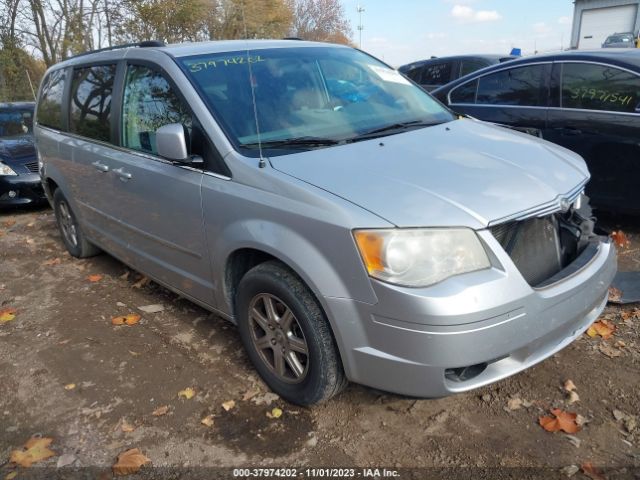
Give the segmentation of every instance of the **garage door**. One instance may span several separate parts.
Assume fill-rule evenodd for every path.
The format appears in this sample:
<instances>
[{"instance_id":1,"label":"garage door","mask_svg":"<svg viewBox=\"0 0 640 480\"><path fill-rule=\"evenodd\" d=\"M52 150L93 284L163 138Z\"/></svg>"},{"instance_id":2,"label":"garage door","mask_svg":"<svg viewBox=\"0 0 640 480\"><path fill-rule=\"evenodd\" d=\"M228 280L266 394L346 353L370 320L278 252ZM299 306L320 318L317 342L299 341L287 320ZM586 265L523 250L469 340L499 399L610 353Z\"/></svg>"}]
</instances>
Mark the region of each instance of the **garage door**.
<instances>
[{"instance_id":1,"label":"garage door","mask_svg":"<svg viewBox=\"0 0 640 480\"><path fill-rule=\"evenodd\" d=\"M600 48L605 39L613 33L630 32L634 31L635 22L638 5L627 5L622 6L585 10L582 14L579 42L579 49L593 49Z\"/></svg>"}]
</instances>

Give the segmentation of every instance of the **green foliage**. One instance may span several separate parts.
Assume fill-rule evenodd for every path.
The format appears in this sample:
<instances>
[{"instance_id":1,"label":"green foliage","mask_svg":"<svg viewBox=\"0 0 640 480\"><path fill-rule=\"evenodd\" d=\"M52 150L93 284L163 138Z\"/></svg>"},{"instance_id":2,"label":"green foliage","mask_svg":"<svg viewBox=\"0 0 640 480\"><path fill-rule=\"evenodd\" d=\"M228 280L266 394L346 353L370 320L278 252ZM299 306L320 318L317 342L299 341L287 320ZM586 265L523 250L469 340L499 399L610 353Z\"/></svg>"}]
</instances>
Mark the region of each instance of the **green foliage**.
<instances>
[{"instance_id":1,"label":"green foliage","mask_svg":"<svg viewBox=\"0 0 640 480\"><path fill-rule=\"evenodd\" d=\"M36 93L45 70L45 66L43 62L34 58L21 48L16 46L6 45L0 48L0 101L33 101L34 99L29 80L29 76Z\"/></svg>"}]
</instances>

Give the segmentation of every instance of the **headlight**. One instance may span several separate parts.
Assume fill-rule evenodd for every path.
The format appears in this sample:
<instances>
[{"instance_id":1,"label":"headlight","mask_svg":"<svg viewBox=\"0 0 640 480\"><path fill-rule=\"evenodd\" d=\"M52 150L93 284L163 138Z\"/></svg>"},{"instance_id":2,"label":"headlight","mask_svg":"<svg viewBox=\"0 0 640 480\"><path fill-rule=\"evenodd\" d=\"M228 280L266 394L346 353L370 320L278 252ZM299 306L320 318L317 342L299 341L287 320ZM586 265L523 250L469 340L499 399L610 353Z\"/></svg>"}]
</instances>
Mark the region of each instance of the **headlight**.
<instances>
[{"instance_id":1,"label":"headlight","mask_svg":"<svg viewBox=\"0 0 640 480\"><path fill-rule=\"evenodd\" d=\"M397 285L413 287L425 287L436 283L455 275L490 268L490 262L486 253L475 232L470 229L397 229L375 230L358 230L353 233L361 255L370 276Z\"/></svg>"},{"instance_id":2,"label":"headlight","mask_svg":"<svg viewBox=\"0 0 640 480\"><path fill-rule=\"evenodd\" d=\"M17 175L14 170L13 170L8 166L1 162L0 163L0 176L15 176Z\"/></svg>"}]
</instances>

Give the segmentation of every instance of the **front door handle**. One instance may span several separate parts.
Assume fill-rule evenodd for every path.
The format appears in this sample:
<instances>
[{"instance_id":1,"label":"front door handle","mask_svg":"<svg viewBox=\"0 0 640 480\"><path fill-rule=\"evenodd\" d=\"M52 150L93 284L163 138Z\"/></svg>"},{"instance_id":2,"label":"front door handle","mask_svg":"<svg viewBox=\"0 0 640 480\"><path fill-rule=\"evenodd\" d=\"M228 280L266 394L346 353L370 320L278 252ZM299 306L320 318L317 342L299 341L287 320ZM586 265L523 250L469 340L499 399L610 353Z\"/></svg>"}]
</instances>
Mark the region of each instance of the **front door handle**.
<instances>
[{"instance_id":1,"label":"front door handle","mask_svg":"<svg viewBox=\"0 0 640 480\"><path fill-rule=\"evenodd\" d=\"M584 133L579 129L571 127L562 127L554 129L560 133L560 134L568 136L576 136L581 135Z\"/></svg>"},{"instance_id":2,"label":"front door handle","mask_svg":"<svg viewBox=\"0 0 640 480\"><path fill-rule=\"evenodd\" d=\"M112 170L122 181L126 181L131 179L132 175L129 173L124 171L123 168L120 168Z\"/></svg>"},{"instance_id":3,"label":"front door handle","mask_svg":"<svg viewBox=\"0 0 640 480\"><path fill-rule=\"evenodd\" d=\"M109 170L109 166L101 163L98 161L96 161L91 164L96 168L96 169L102 172L108 172Z\"/></svg>"}]
</instances>

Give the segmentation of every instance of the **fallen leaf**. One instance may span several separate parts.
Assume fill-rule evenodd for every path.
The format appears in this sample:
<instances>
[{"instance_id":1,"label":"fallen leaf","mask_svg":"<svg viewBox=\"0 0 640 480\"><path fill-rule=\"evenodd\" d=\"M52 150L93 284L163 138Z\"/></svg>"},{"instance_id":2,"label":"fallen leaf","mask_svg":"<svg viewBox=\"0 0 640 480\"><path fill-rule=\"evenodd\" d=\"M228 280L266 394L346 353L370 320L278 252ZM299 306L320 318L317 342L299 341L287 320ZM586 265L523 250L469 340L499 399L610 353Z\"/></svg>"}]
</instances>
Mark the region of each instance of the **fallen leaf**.
<instances>
[{"instance_id":1,"label":"fallen leaf","mask_svg":"<svg viewBox=\"0 0 640 480\"><path fill-rule=\"evenodd\" d=\"M50 259L44 262L43 263L44 266L49 266L58 265L61 263L61 259L59 257L55 257L57 258Z\"/></svg>"},{"instance_id":2,"label":"fallen leaf","mask_svg":"<svg viewBox=\"0 0 640 480\"><path fill-rule=\"evenodd\" d=\"M4 477L4 480L12 480L17 476L17 472L15 471L13 471L9 473Z\"/></svg>"},{"instance_id":3,"label":"fallen leaf","mask_svg":"<svg viewBox=\"0 0 640 480\"><path fill-rule=\"evenodd\" d=\"M7 307L8 308L0 309L0 324L3 324L13 320L17 314L17 310L15 308Z\"/></svg>"},{"instance_id":4,"label":"fallen leaf","mask_svg":"<svg viewBox=\"0 0 640 480\"><path fill-rule=\"evenodd\" d=\"M252 398L256 396L259 392L259 390L257 389L253 389L249 390L243 394L242 401L248 401Z\"/></svg>"},{"instance_id":5,"label":"fallen leaf","mask_svg":"<svg viewBox=\"0 0 640 480\"><path fill-rule=\"evenodd\" d=\"M229 411L235 407L235 402L234 400L230 400L222 403L222 407L225 411Z\"/></svg>"},{"instance_id":6,"label":"fallen leaf","mask_svg":"<svg viewBox=\"0 0 640 480\"><path fill-rule=\"evenodd\" d=\"M128 433L132 432L137 428L127 422L124 418L121 424L121 430L126 433Z\"/></svg>"},{"instance_id":7,"label":"fallen leaf","mask_svg":"<svg viewBox=\"0 0 640 480\"><path fill-rule=\"evenodd\" d=\"M92 274L87 277L88 281L93 283L98 282L104 277L100 274Z\"/></svg>"},{"instance_id":8,"label":"fallen leaf","mask_svg":"<svg viewBox=\"0 0 640 480\"><path fill-rule=\"evenodd\" d=\"M130 272L131 271L127 271L124 274L120 275L119 279L127 280L129 278Z\"/></svg>"},{"instance_id":9,"label":"fallen leaf","mask_svg":"<svg viewBox=\"0 0 640 480\"><path fill-rule=\"evenodd\" d=\"M623 321L628 324L631 320L639 319L640 317L640 308L635 308L632 310L622 310L620 314Z\"/></svg>"},{"instance_id":10,"label":"fallen leaf","mask_svg":"<svg viewBox=\"0 0 640 480\"><path fill-rule=\"evenodd\" d=\"M578 395L576 391L570 391L569 393L568 400L568 404L572 404L576 402L580 401L579 395Z\"/></svg>"},{"instance_id":11,"label":"fallen leaf","mask_svg":"<svg viewBox=\"0 0 640 480\"><path fill-rule=\"evenodd\" d=\"M616 329L615 325L607 320L603 319L596 322L591 325L587 331L587 335L593 338L598 335L602 337L603 339L607 339L611 337Z\"/></svg>"},{"instance_id":12,"label":"fallen leaf","mask_svg":"<svg viewBox=\"0 0 640 480\"><path fill-rule=\"evenodd\" d=\"M507 405L505 408L508 411L513 411L519 409L523 406L523 401L521 398L517 397L513 397L508 400Z\"/></svg>"},{"instance_id":13,"label":"fallen leaf","mask_svg":"<svg viewBox=\"0 0 640 480\"><path fill-rule=\"evenodd\" d=\"M168 413L169 409L169 407L168 405L164 405L157 408L152 412L152 415L158 417L158 416L162 416Z\"/></svg>"},{"instance_id":14,"label":"fallen leaf","mask_svg":"<svg viewBox=\"0 0 640 480\"><path fill-rule=\"evenodd\" d=\"M273 419L277 419L281 417L283 413L283 412L280 408L276 407L269 411L265 415L269 418Z\"/></svg>"},{"instance_id":15,"label":"fallen leaf","mask_svg":"<svg viewBox=\"0 0 640 480\"><path fill-rule=\"evenodd\" d=\"M599 351L605 355L610 358L613 358L618 357L622 355L622 352L608 344L603 342L598 347Z\"/></svg>"},{"instance_id":16,"label":"fallen leaf","mask_svg":"<svg viewBox=\"0 0 640 480\"><path fill-rule=\"evenodd\" d=\"M3 226L6 228L9 228L15 225L16 224L16 220L12 219L8 219L3 222Z\"/></svg>"},{"instance_id":17,"label":"fallen leaf","mask_svg":"<svg viewBox=\"0 0 640 480\"><path fill-rule=\"evenodd\" d=\"M139 471L142 466L152 461L140 452L139 448L132 448L118 455L117 462L111 467L114 474L119 476L133 474Z\"/></svg>"},{"instance_id":18,"label":"fallen leaf","mask_svg":"<svg viewBox=\"0 0 640 480\"><path fill-rule=\"evenodd\" d=\"M580 448L581 444L581 440L577 437L572 435L565 435L565 437L571 444L577 448Z\"/></svg>"},{"instance_id":19,"label":"fallen leaf","mask_svg":"<svg viewBox=\"0 0 640 480\"><path fill-rule=\"evenodd\" d=\"M582 426L589 422L591 420L588 420L583 416L579 414L578 414L575 419L575 423L579 426L581 427Z\"/></svg>"},{"instance_id":20,"label":"fallen leaf","mask_svg":"<svg viewBox=\"0 0 640 480\"><path fill-rule=\"evenodd\" d=\"M559 409L552 409L551 412L554 417L539 417L539 424L547 431L552 432L563 431L566 433L572 434L581 430L580 426L576 423L577 414L563 411Z\"/></svg>"},{"instance_id":21,"label":"fallen leaf","mask_svg":"<svg viewBox=\"0 0 640 480\"><path fill-rule=\"evenodd\" d=\"M26 239L26 243L30 245L32 245L36 242L33 240L34 239L29 237Z\"/></svg>"},{"instance_id":22,"label":"fallen leaf","mask_svg":"<svg viewBox=\"0 0 640 480\"><path fill-rule=\"evenodd\" d=\"M178 397L182 397L186 399L190 399L194 397L196 393L194 389L190 387L188 387L178 392Z\"/></svg>"},{"instance_id":23,"label":"fallen leaf","mask_svg":"<svg viewBox=\"0 0 640 480\"><path fill-rule=\"evenodd\" d=\"M32 437L27 441L22 450L15 450L11 452L10 458L10 462L23 467L29 467L33 464L49 458L57 454L48 448L53 441L53 438L43 437Z\"/></svg>"},{"instance_id":24,"label":"fallen leaf","mask_svg":"<svg viewBox=\"0 0 640 480\"><path fill-rule=\"evenodd\" d=\"M120 316L112 318L112 325L126 325L130 326L138 323L141 318L141 316L137 314L132 313L125 316Z\"/></svg>"},{"instance_id":25,"label":"fallen leaf","mask_svg":"<svg viewBox=\"0 0 640 480\"><path fill-rule=\"evenodd\" d=\"M608 301L614 303L620 303L623 295L623 292L619 289L614 287L610 287L608 292L609 294Z\"/></svg>"},{"instance_id":26,"label":"fallen leaf","mask_svg":"<svg viewBox=\"0 0 640 480\"><path fill-rule=\"evenodd\" d=\"M617 230L619 231L613 231L610 235L614 242L617 247L623 249L629 247L631 243L627 236L622 230Z\"/></svg>"},{"instance_id":27,"label":"fallen leaf","mask_svg":"<svg viewBox=\"0 0 640 480\"><path fill-rule=\"evenodd\" d=\"M213 415L208 415L201 420L201 424L202 424L208 427L212 427L214 424L214 419Z\"/></svg>"},{"instance_id":28,"label":"fallen leaf","mask_svg":"<svg viewBox=\"0 0 640 480\"><path fill-rule=\"evenodd\" d=\"M155 305L150 305L142 306L138 307L138 309L146 313L158 313L163 311L164 310L164 306L160 304L153 304Z\"/></svg>"},{"instance_id":29,"label":"fallen leaf","mask_svg":"<svg viewBox=\"0 0 640 480\"><path fill-rule=\"evenodd\" d=\"M591 461L587 461L581 465L581 469L583 473L593 480L607 480L592 463Z\"/></svg>"},{"instance_id":30,"label":"fallen leaf","mask_svg":"<svg viewBox=\"0 0 640 480\"><path fill-rule=\"evenodd\" d=\"M576 465L570 465L565 467L564 467L559 471L568 477L571 477L581 469Z\"/></svg>"},{"instance_id":31,"label":"fallen leaf","mask_svg":"<svg viewBox=\"0 0 640 480\"><path fill-rule=\"evenodd\" d=\"M75 461L76 463L77 457L73 454L67 453L62 455L58 458L58 460L56 466L56 468L63 468L72 465Z\"/></svg>"},{"instance_id":32,"label":"fallen leaf","mask_svg":"<svg viewBox=\"0 0 640 480\"><path fill-rule=\"evenodd\" d=\"M75 389L76 385L75 383L68 383L70 384L66 384L64 387L65 390L71 390Z\"/></svg>"},{"instance_id":33,"label":"fallen leaf","mask_svg":"<svg viewBox=\"0 0 640 480\"><path fill-rule=\"evenodd\" d=\"M141 288L149 283L149 278L145 276L144 276L141 278L132 285L133 288L137 288L137 289Z\"/></svg>"},{"instance_id":34,"label":"fallen leaf","mask_svg":"<svg viewBox=\"0 0 640 480\"><path fill-rule=\"evenodd\" d=\"M565 391L570 392L571 392L577 389L577 388L572 380L569 379L565 381L563 387Z\"/></svg>"},{"instance_id":35,"label":"fallen leaf","mask_svg":"<svg viewBox=\"0 0 640 480\"><path fill-rule=\"evenodd\" d=\"M136 357L141 355L142 354L131 350L127 351L133 356Z\"/></svg>"}]
</instances>

